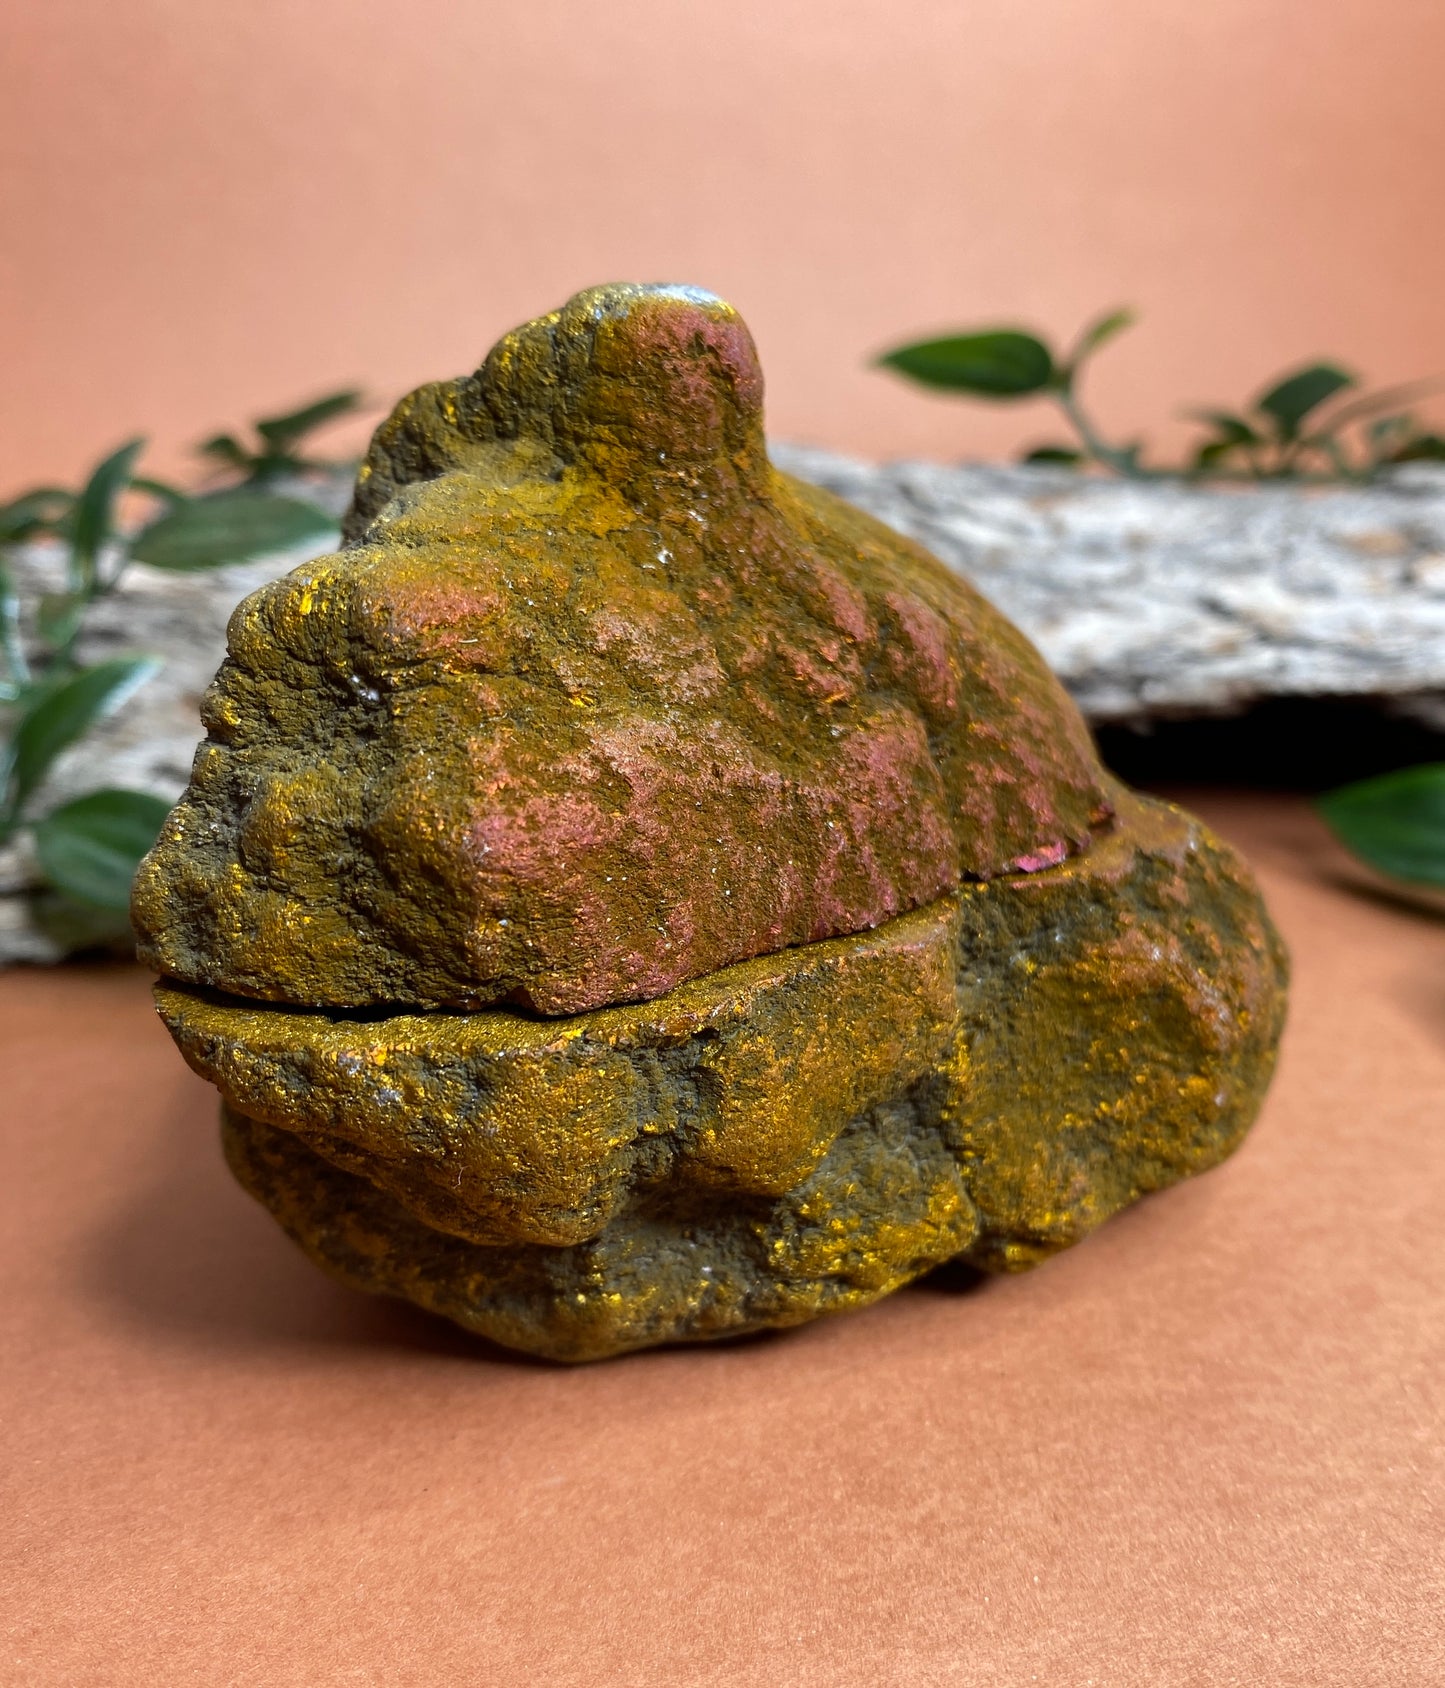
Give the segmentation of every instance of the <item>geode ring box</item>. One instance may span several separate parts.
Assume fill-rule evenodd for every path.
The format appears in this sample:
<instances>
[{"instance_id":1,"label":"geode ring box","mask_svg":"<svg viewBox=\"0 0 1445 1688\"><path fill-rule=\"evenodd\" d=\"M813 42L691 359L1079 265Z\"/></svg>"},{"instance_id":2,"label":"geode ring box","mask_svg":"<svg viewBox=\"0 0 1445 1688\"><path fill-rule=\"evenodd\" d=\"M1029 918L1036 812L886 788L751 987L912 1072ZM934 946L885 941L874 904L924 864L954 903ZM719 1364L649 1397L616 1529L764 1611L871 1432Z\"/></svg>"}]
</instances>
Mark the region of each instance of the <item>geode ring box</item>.
<instances>
[{"instance_id":1,"label":"geode ring box","mask_svg":"<svg viewBox=\"0 0 1445 1688\"><path fill-rule=\"evenodd\" d=\"M1233 853L1186 812L1127 792L1101 767L1078 712L1022 635L923 548L768 463L756 350L734 310L685 286L595 288L503 338L474 376L420 387L381 425L361 470L341 549L261 588L235 611L190 784L137 878L133 917L163 1017L188 1062L222 1093L225 1152L236 1176L314 1260L352 1286L408 1298L500 1343L569 1361L795 1323L866 1304L951 1258L995 1272L1032 1267L1143 1194L1214 1165L1241 1140L1267 1084L1283 1015L1284 955L1249 876Z\"/></svg>"}]
</instances>

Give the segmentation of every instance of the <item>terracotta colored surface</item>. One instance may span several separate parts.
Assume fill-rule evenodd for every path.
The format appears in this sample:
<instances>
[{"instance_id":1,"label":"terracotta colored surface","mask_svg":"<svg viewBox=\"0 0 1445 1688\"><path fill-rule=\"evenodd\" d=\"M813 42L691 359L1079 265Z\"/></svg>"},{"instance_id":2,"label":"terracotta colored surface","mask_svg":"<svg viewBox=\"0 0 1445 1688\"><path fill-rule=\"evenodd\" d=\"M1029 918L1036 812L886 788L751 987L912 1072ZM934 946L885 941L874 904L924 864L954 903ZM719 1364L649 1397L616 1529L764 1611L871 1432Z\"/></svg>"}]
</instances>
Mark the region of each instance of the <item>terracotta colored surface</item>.
<instances>
[{"instance_id":1,"label":"terracotta colored surface","mask_svg":"<svg viewBox=\"0 0 1445 1688\"><path fill-rule=\"evenodd\" d=\"M1424 1685L1445 1679L1441 1336L1445 1283L1439 1216L1445 1181L1445 927L1338 885L1339 857L1293 801L1195 801L1256 863L1296 960L1295 1008L1278 1084L1253 1137L1225 1168L1146 1202L1039 1272L976 1289L926 1285L853 1317L722 1350L665 1351L569 1372L501 1357L406 1309L355 1298L318 1276L222 1172L207 1087L182 1069L130 971L0 977L5 1083L0 1679L9 1684L798 1684L1047 1684L1062 1687Z\"/></svg>"},{"instance_id":2,"label":"terracotta colored surface","mask_svg":"<svg viewBox=\"0 0 1445 1688\"><path fill-rule=\"evenodd\" d=\"M1146 317L1090 377L1104 420L1121 429L1165 426L1183 404L1233 401L1277 366L1323 353L1355 361L1380 382L1436 372L1445 360L1445 223L1439 214L1445 12L1438 0L1097 1L687 0L407 0L38 0L8 6L0 52L0 329L3 486L65 474L143 426L171 450L222 423L353 378L386 397L473 364L498 333L589 284L616 279L693 281L729 297L754 327L769 376L774 431L864 451L949 456L1057 434L1046 407L960 407L865 369L867 355L906 334L1001 315L1040 320L1064 335L1097 310L1132 301Z\"/></svg>"}]
</instances>

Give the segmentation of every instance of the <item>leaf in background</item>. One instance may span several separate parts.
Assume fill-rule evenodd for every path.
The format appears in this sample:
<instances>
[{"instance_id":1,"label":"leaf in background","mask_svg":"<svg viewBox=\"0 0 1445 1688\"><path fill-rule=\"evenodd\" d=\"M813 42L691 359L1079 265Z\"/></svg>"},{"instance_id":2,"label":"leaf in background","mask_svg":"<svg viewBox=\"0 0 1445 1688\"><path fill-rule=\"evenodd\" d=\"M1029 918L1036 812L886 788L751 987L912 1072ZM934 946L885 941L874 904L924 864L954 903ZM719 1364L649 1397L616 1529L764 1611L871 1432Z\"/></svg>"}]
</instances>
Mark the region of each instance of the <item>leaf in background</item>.
<instances>
[{"instance_id":1,"label":"leaf in background","mask_svg":"<svg viewBox=\"0 0 1445 1688\"><path fill-rule=\"evenodd\" d=\"M4 658L6 672L0 684L0 702L14 703L30 683L31 674L20 629L20 612L19 599L8 569L0 561L0 651ZM3 803L3 772L8 759L0 751L0 803Z\"/></svg>"},{"instance_id":2,"label":"leaf in background","mask_svg":"<svg viewBox=\"0 0 1445 1688\"><path fill-rule=\"evenodd\" d=\"M1084 454L1075 448L1053 445L1043 445L1029 449L1020 460L1023 464L1046 465L1075 466L1085 462Z\"/></svg>"},{"instance_id":3,"label":"leaf in background","mask_svg":"<svg viewBox=\"0 0 1445 1688\"><path fill-rule=\"evenodd\" d=\"M1274 419L1281 440L1296 439L1301 421L1322 403L1339 392L1355 385L1355 377L1338 367L1325 362L1307 366L1283 379L1263 393L1255 402L1254 409Z\"/></svg>"},{"instance_id":4,"label":"leaf in background","mask_svg":"<svg viewBox=\"0 0 1445 1688\"><path fill-rule=\"evenodd\" d=\"M1212 443L1231 446L1262 443L1261 435L1242 417L1230 411L1205 409L1185 413L1193 419L1204 423L1213 428L1217 437Z\"/></svg>"},{"instance_id":5,"label":"leaf in background","mask_svg":"<svg viewBox=\"0 0 1445 1688\"><path fill-rule=\"evenodd\" d=\"M1344 426L1370 416L1393 410L1398 411L1400 407L1440 392L1445 385L1445 377L1436 376L1395 385L1364 394L1343 404L1334 411L1329 419L1331 428L1337 431Z\"/></svg>"},{"instance_id":6,"label":"leaf in background","mask_svg":"<svg viewBox=\"0 0 1445 1688\"><path fill-rule=\"evenodd\" d=\"M1389 454L1388 461L1397 464L1421 461L1445 462L1445 437L1430 432L1423 432L1414 435Z\"/></svg>"},{"instance_id":7,"label":"leaf in background","mask_svg":"<svg viewBox=\"0 0 1445 1688\"><path fill-rule=\"evenodd\" d=\"M1109 340L1134 324L1137 319L1134 310L1124 307L1101 316L1083 330L1070 361L1070 367L1076 369L1081 362Z\"/></svg>"},{"instance_id":8,"label":"leaf in background","mask_svg":"<svg viewBox=\"0 0 1445 1688\"><path fill-rule=\"evenodd\" d=\"M1192 464L1193 472L1200 473L1217 468L1235 454L1239 447L1235 442L1216 439L1198 446Z\"/></svg>"},{"instance_id":9,"label":"leaf in background","mask_svg":"<svg viewBox=\"0 0 1445 1688\"><path fill-rule=\"evenodd\" d=\"M36 610L36 631L41 642L52 651L65 649L74 637L88 600L85 595L73 592L47 592L39 595Z\"/></svg>"},{"instance_id":10,"label":"leaf in background","mask_svg":"<svg viewBox=\"0 0 1445 1688\"><path fill-rule=\"evenodd\" d=\"M122 914L128 909L132 879L141 859L153 845L171 805L147 793L121 789L101 789L53 809L32 827L38 861L48 885L79 902Z\"/></svg>"},{"instance_id":11,"label":"leaf in background","mask_svg":"<svg viewBox=\"0 0 1445 1688\"><path fill-rule=\"evenodd\" d=\"M131 557L150 566L171 570L200 570L262 556L335 534L338 525L334 517L301 500L244 490L237 490L191 500L143 530L131 544Z\"/></svg>"},{"instance_id":12,"label":"leaf in background","mask_svg":"<svg viewBox=\"0 0 1445 1688\"><path fill-rule=\"evenodd\" d=\"M33 894L29 901L30 914L35 923L65 955L102 950L118 956L134 957L134 936L127 913L77 901L57 891L45 890Z\"/></svg>"},{"instance_id":13,"label":"leaf in background","mask_svg":"<svg viewBox=\"0 0 1445 1688\"><path fill-rule=\"evenodd\" d=\"M287 415L260 420L254 424L257 432L273 450L279 453L287 452L311 432L329 422L354 411L359 407L362 396L359 390L343 390L320 398Z\"/></svg>"},{"instance_id":14,"label":"leaf in background","mask_svg":"<svg viewBox=\"0 0 1445 1688\"><path fill-rule=\"evenodd\" d=\"M1316 800L1318 809L1337 836L1352 852L1378 871L1402 881L1445 887L1445 763L1435 763L1398 771L1343 787Z\"/></svg>"},{"instance_id":15,"label":"leaf in background","mask_svg":"<svg viewBox=\"0 0 1445 1688\"><path fill-rule=\"evenodd\" d=\"M154 657L115 658L81 671L56 684L45 684L25 707L16 723L0 769L11 789L6 811L12 819L62 751L85 734L92 725L117 709L162 666Z\"/></svg>"},{"instance_id":16,"label":"leaf in background","mask_svg":"<svg viewBox=\"0 0 1445 1688\"><path fill-rule=\"evenodd\" d=\"M144 438L136 438L117 450L97 465L75 502L69 521L69 536L74 554L75 578L72 583L78 590L87 587L95 580L97 559L104 546L114 537L116 508L120 496L129 485L135 462L145 444Z\"/></svg>"},{"instance_id":17,"label":"leaf in background","mask_svg":"<svg viewBox=\"0 0 1445 1688\"><path fill-rule=\"evenodd\" d=\"M1016 398L1048 389L1055 375L1052 355L1046 345L1034 336L1019 331L1002 329L975 334L946 337L903 345L879 357L878 362L927 386L992 398Z\"/></svg>"},{"instance_id":18,"label":"leaf in background","mask_svg":"<svg viewBox=\"0 0 1445 1688\"><path fill-rule=\"evenodd\" d=\"M229 434L220 434L205 441L195 448L200 455L212 457L229 467L239 470L248 470L252 464L252 457L234 436Z\"/></svg>"},{"instance_id":19,"label":"leaf in background","mask_svg":"<svg viewBox=\"0 0 1445 1688\"><path fill-rule=\"evenodd\" d=\"M131 481L131 486L134 491L145 493L162 501L170 508L176 508L188 501L188 495L179 488L167 483L148 477L134 476Z\"/></svg>"},{"instance_id":20,"label":"leaf in background","mask_svg":"<svg viewBox=\"0 0 1445 1688\"><path fill-rule=\"evenodd\" d=\"M55 532L75 503L75 495L66 489L42 487L33 489L0 507L0 544L20 542L40 534Z\"/></svg>"}]
</instances>

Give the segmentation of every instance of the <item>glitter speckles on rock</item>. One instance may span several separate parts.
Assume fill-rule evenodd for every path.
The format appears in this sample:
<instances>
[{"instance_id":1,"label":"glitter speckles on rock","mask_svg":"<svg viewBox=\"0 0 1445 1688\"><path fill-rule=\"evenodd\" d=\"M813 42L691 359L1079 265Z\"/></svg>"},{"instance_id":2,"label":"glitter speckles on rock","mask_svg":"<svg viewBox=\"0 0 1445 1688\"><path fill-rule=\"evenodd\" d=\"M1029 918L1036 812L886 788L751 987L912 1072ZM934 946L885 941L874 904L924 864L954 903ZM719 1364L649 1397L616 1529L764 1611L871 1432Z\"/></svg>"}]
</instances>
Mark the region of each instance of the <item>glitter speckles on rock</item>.
<instances>
[{"instance_id":1,"label":"glitter speckles on rock","mask_svg":"<svg viewBox=\"0 0 1445 1688\"><path fill-rule=\"evenodd\" d=\"M763 446L760 373L749 333L729 306L692 288L597 288L503 339L474 376L417 390L378 431L360 475L343 551L269 585L237 610L189 790L138 877L134 909L143 954L163 975L159 1007L186 1057L224 1096L226 1152L237 1175L318 1262L359 1287L409 1297L499 1341L568 1360L785 1324L863 1304L952 1256L998 1271L1033 1265L1144 1193L1213 1164L1240 1139L1267 1084L1283 1010L1284 957L1246 872L1187 815L1124 793L1102 771L1078 714L1020 633L920 549L833 497L774 472Z\"/></svg>"},{"instance_id":2,"label":"glitter speckles on rock","mask_svg":"<svg viewBox=\"0 0 1445 1688\"><path fill-rule=\"evenodd\" d=\"M1085 848L1107 799L1082 723L1022 637L922 550L824 494L775 474L763 448L760 375L748 331L727 305L683 290L599 289L503 339L474 377L412 396L379 431L358 488L346 549L265 587L239 608L206 712L220 730L137 884L136 917L144 958L171 977L268 1000L347 1007L382 1001L469 1008L513 1000L554 1015L644 998L758 953L871 928L951 888ZM296 769L326 770L312 785L323 813L296 816L285 865L238 840L283 830Z\"/></svg>"}]
</instances>

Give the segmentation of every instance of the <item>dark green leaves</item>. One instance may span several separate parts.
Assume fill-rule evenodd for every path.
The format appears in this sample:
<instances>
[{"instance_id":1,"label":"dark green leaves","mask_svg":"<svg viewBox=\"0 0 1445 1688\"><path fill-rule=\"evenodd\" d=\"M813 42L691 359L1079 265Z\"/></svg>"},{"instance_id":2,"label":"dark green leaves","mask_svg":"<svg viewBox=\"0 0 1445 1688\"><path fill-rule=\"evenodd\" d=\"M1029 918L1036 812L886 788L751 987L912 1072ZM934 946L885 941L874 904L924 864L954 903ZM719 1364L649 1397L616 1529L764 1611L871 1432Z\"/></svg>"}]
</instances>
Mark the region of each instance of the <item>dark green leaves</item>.
<instances>
[{"instance_id":1,"label":"dark green leaves","mask_svg":"<svg viewBox=\"0 0 1445 1688\"><path fill-rule=\"evenodd\" d=\"M32 827L38 860L48 884L71 899L122 915L128 907L132 878L141 859L154 842L169 810L167 802L145 793L121 789L101 789L54 809Z\"/></svg>"},{"instance_id":2,"label":"dark green leaves","mask_svg":"<svg viewBox=\"0 0 1445 1688\"><path fill-rule=\"evenodd\" d=\"M258 439L251 445L232 432L219 433L201 444L198 450L222 468L242 477L242 485L260 486L284 477L332 471L341 466L330 460L304 456L301 449L311 433L361 408L362 396L358 391L348 389L324 396L289 413L257 420L252 426Z\"/></svg>"},{"instance_id":3,"label":"dark green leaves","mask_svg":"<svg viewBox=\"0 0 1445 1688\"><path fill-rule=\"evenodd\" d=\"M1273 419L1281 438L1290 440L1297 439L1301 423L1324 402L1338 393L1355 385L1355 377L1330 363L1317 363L1305 367L1283 379L1265 391L1255 402L1254 409Z\"/></svg>"},{"instance_id":4,"label":"dark green leaves","mask_svg":"<svg viewBox=\"0 0 1445 1688\"><path fill-rule=\"evenodd\" d=\"M1261 440L1260 434L1243 418L1234 413L1221 410L1204 410L1190 413L1200 420L1211 426L1219 443L1231 446L1258 444Z\"/></svg>"},{"instance_id":5,"label":"dark green leaves","mask_svg":"<svg viewBox=\"0 0 1445 1688\"><path fill-rule=\"evenodd\" d=\"M42 684L22 707L0 764L5 799L0 814L5 823L13 824L23 804L58 756L98 721L119 708L161 665L152 657L116 658L83 670L60 681Z\"/></svg>"},{"instance_id":6,"label":"dark green leaves","mask_svg":"<svg viewBox=\"0 0 1445 1688\"><path fill-rule=\"evenodd\" d=\"M32 917L66 950L129 943L126 907L135 866L156 835L167 805L143 793L113 789L95 791L38 816L40 791L58 757L127 700L160 665L150 657L120 658L81 668L74 655L87 615L97 600L115 591L132 560L171 570L204 569L332 540L335 518L301 499L277 497L256 487L269 476L334 469L330 463L305 461L296 452L308 432L356 408L357 394L346 391L258 423L255 450L223 435L207 446L241 484L200 497L135 472L144 441L133 439L101 459L79 491L39 486L0 506L0 840L22 827L32 834L44 887L31 900ZM66 570L63 590L31 585L25 605L9 565L9 549L40 539L61 544ZM149 501L152 520L136 532L126 501Z\"/></svg>"},{"instance_id":7,"label":"dark green leaves","mask_svg":"<svg viewBox=\"0 0 1445 1688\"><path fill-rule=\"evenodd\" d=\"M1064 466L1077 466L1084 462L1084 454L1075 448L1055 445L1042 445L1028 449L1020 460L1026 464Z\"/></svg>"},{"instance_id":8,"label":"dark green leaves","mask_svg":"<svg viewBox=\"0 0 1445 1688\"><path fill-rule=\"evenodd\" d=\"M60 529L75 502L75 495L64 488L41 488L31 490L0 507L0 544L15 544L43 535L53 534Z\"/></svg>"},{"instance_id":9,"label":"dark green leaves","mask_svg":"<svg viewBox=\"0 0 1445 1688\"><path fill-rule=\"evenodd\" d=\"M239 490L184 502L141 533L131 545L134 560L167 570L199 570L273 553L335 533L335 519L301 500Z\"/></svg>"},{"instance_id":10,"label":"dark green leaves","mask_svg":"<svg viewBox=\"0 0 1445 1688\"><path fill-rule=\"evenodd\" d=\"M35 617L35 629L42 643L52 650L65 649L73 642L89 598L84 592L48 592L40 594L36 602Z\"/></svg>"},{"instance_id":11,"label":"dark green leaves","mask_svg":"<svg viewBox=\"0 0 1445 1688\"><path fill-rule=\"evenodd\" d=\"M196 448L201 455L211 457L225 467L244 473L250 471L252 458L235 436L223 433L205 440Z\"/></svg>"},{"instance_id":12,"label":"dark green leaves","mask_svg":"<svg viewBox=\"0 0 1445 1688\"><path fill-rule=\"evenodd\" d=\"M1414 434L1390 452L1387 461L1394 463L1404 463L1420 461L1438 462L1445 461L1445 437L1429 432L1419 432Z\"/></svg>"},{"instance_id":13,"label":"dark green leaves","mask_svg":"<svg viewBox=\"0 0 1445 1688\"><path fill-rule=\"evenodd\" d=\"M1399 771L1344 787L1317 800L1320 813L1346 847L1379 872L1403 881L1445 888L1445 763L1435 763Z\"/></svg>"},{"instance_id":14,"label":"dark green leaves","mask_svg":"<svg viewBox=\"0 0 1445 1688\"><path fill-rule=\"evenodd\" d=\"M903 345L881 356L879 363L929 387L995 399L1019 398L1047 390L1055 379L1054 359L1048 347L1033 335L1007 328L978 333L945 337Z\"/></svg>"},{"instance_id":15,"label":"dark green leaves","mask_svg":"<svg viewBox=\"0 0 1445 1688\"><path fill-rule=\"evenodd\" d=\"M302 442L307 435L324 425L353 412L360 406L361 394L356 390L344 390L321 398L283 416L258 420L255 424L256 431L275 452L289 452Z\"/></svg>"},{"instance_id":16,"label":"dark green leaves","mask_svg":"<svg viewBox=\"0 0 1445 1688\"><path fill-rule=\"evenodd\" d=\"M118 449L98 464L76 500L68 522L73 564L73 586L83 589L96 579L97 560L102 549L115 537L117 505L120 497L130 484L135 462L145 444L144 438L137 438Z\"/></svg>"},{"instance_id":17,"label":"dark green leaves","mask_svg":"<svg viewBox=\"0 0 1445 1688\"><path fill-rule=\"evenodd\" d=\"M1331 403L1357 385L1354 375L1332 362L1318 361L1298 368L1269 384L1242 412L1217 409L1193 413L1209 432L1195 444L1184 468L1169 470L1146 465L1142 445L1117 445L1103 434L1082 403L1077 387L1087 360L1136 321L1132 309L1120 308L1100 315L1084 328L1069 356L1055 355L1043 338L1020 329L998 328L908 343L887 352L877 362L929 387L995 401L1045 394L1058 405L1078 439L1078 447L1047 445L1026 453L1024 462L1094 465L1128 477L1146 479L1169 473L1256 479L1364 481L1391 465L1419 461L1445 461L1445 436L1422 428L1401 404L1445 388L1445 377L1417 381Z\"/></svg>"},{"instance_id":18,"label":"dark green leaves","mask_svg":"<svg viewBox=\"0 0 1445 1688\"><path fill-rule=\"evenodd\" d=\"M1018 398L1070 386L1077 371L1087 357L1135 321L1133 311L1120 308L1099 317L1085 328L1067 365L1058 363L1048 345L1035 334L1016 329L1000 328L909 343L884 354L878 362L928 386L993 399Z\"/></svg>"},{"instance_id":19,"label":"dark green leaves","mask_svg":"<svg viewBox=\"0 0 1445 1688\"><path fill-rule=\"evenodd\" d=\"M1259 432L1244 418L1232 412L1221 410L1204 410L1188 413L1210 426L1213 434L1196 448L1192 466L1196 473L1218 468L1240 451L1261 445L1263 440Z\"/></svg>"},{"instance_id":20,"label":"dark green leaves","mask_svg":"<svg viewBox=\"0 0 1445 1688\"><path fill-rule=\"evenodd\" d=\"M1272 384L1254 402L1247 417L1222 409L1191 413L1212 430L1195 450L1194 472L1242 472L1254 478L1366 480L1386 465L1434 456L1431 435L1421 430L1409 413L1396 408L1401 400L1433 391L1439 383L1424 381L1366 394L1338 405L1330 402L1356 385L1354 376L1331 362L1309 364Z\"/></svg>"},{"instance_id":21,"label":"dark green leaves","mask_svg":"<svg viewBox=\"0 0 1445 1688\"><path fill-rule=\"evenodd\" d=\"M168 483L150 477L134 476L131 482L132 489L146 494L160 501L168 508L175 508L186 502L188 495L180 489Z\"/></svg>"},{"instance_id":22,"label":"dark green leaves","mask_svg":"<svg viewBox=\"0 0 1445 1688\"><path fill-rule=\"evenodd\" d=\"M998 328L900 345L877 361L926 386L992 400L1008 400L1046 394L1054 399L1079 438L1079 447L1047 445L1032 449L1023 460L1034 464L1106 465L1121 474L1147 478L1139 447L1117 448L1106 439L1085 413L1076 390L1077 378L1088 356L1134 322L1133 312L1121 308L1097 318L1084 329L1069 361L1058 360L1044 339L1020 329Z\"/></svg>"},{"instance_id":23,"label":"dark green leaves","mask_svg":"<svg viewBox=\"0 0 1445 1688\"><path fill-rule=\"evenodd\" d=\"M32 826L37 860L48 889L34 900L36 922L67 952L99 947L130 948L128 911L132 882L141 859L154 842L170 808L166 802L147 793L110 788L94 791L52 810Z\"/></svg>"}]
</instances>

